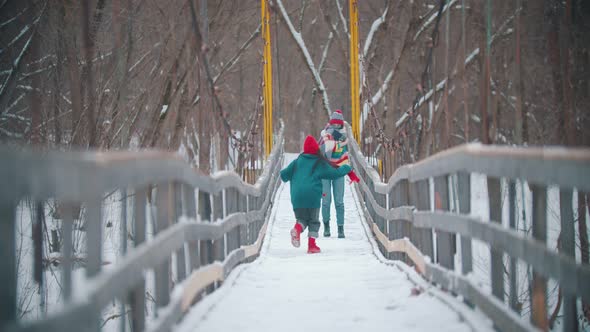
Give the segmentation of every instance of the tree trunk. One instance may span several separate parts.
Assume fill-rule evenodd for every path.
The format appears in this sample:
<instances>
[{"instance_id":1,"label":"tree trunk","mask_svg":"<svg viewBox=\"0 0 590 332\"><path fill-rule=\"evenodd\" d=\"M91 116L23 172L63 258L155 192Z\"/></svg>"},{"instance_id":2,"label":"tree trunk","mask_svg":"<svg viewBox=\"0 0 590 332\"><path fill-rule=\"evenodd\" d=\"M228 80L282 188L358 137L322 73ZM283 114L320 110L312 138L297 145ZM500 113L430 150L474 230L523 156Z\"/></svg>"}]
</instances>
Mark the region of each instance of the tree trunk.
<instances>
[{"instance_id":1,"label":"tree trunk","mask_svg":"<svg viewBox=\"0 0 590 332\"><path fill-rule=\"evenodd\" d=\"M571 146L575 144L574 130L575 130L572 92L572 86L570 69L571 47L570 49L571 27L571 5L572 0L565 0L565 11L562 25L560 30L559 37L562 85L563 101L563 119L562 117L564 131L566 140L565 144Z\"/></svg>"},{"instance_id":2,"label":"tree trunk","mask_svg":"<svg viewBox=\"0 0 590 332\"><path fill-rule=\"evenodd\" d=\"M41 107L41 94L42 88L39 75L34 75L31 84L33 89L30 93L30 108L29 108L31 115L31 128L29 133L30 137L30 141L32 145L40 145L42 138L42 129L41 124L42 120ZM40 42L39 37L35 36L34 31L31 42L31 47L29 55L30 59L29 63L33 63L39 59L41 54L40 51ZM37 14L35 10L30 9L31 21L34 21ZM29 5L31 8L35 8L34 1L29 0Z\"/></svg>"},{"instance_id":3,"label":"tree trunk","mask_svg":"<svg viewBox=\"0 0 590 332\"><path fill-rule=\"evenodd\" d=\"M522 91L521 72L522 68L521 63L521 6L521 0L517 0L516 5L517 11L515 21L515 67L513 71L514 91L515 99L515 106L516 110L515 115L515 135L514 140L517 145L523 145L523 110L522 108L523 104L522 99L523 95Z\"/></svg>"},{"instance_id":4,"label":"tree trunk","mask_svg":"<svg viewBox=\"0 0 590 332\"><path fill-rule=\"evenodd\" d=\"M83 128L83 121L82 88L80 72L77 55L76 42L77 38L75 32L77 15L71 11L67 12L64 3L60 1L60 9L62 14L62 18L65 23L64 26L65 36L60 41L60 48L66 51L71 102L72 112L71 137L70 144L74 147L81 147L84 145Z\"/></svg>"}]
</instances>

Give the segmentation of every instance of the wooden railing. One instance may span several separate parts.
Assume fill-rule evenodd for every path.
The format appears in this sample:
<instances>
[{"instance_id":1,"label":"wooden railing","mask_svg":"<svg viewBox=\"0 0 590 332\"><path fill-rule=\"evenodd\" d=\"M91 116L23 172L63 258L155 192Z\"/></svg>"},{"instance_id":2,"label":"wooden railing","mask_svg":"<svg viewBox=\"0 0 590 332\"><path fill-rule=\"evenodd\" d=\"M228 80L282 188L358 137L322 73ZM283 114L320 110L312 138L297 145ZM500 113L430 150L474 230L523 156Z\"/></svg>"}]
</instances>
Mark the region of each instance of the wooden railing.
<instances>
[{"instance_id":1,"label":"wooden railing","mask_svg":"<svg viewBox=\"0 0 590 332\"><path fill-rule=\"evenodd\" d=\"M100 331L101 309L116 300L126 304L129 317L131 331L164 331L169 329L188 309L195 300L219 284L237 264L254 258L258 255L265 232L270 208L280 181L278 176L283 160L283 131L281 130L272 152L258 181L253 185L245 183L234 172L221 172L209 177L197 172L172 153L156 152L131 152L83 153L16 151L0 148L0 173L3 179L0 189L0 276L0 331ZM17 277L15 253L15 213L18 202L25 198L39 203L49 199L60 202L62 219L61 278L63 307L43 319L32 321L20 321L17 317ZM125 220L127 213L122 213L121 241L126 241L128 223L134 228L134 245L117 264L107 270L102 268L101 255L102 246L101 235L102 226L101 203L104 193L119 190L134 199L134 219L129 221ZM72 287L72 239L73 211L82 205L85 209L86 253L86 270L87 282L81 290ZM149 324L146 323L146 271L153 271L155 276L154 298L157 309ZM157 210L151 237L146 235L146 211L148 197ZM37 253L41 243L35 243ZM175 278L173 286L171 275Z\"/></svg>"},{"instance_id":2,"label":"wooden railing","mask_svg":"<svg viewBox=\"0 0 590 332\"><path fill-rule=\"evenodd\" d=\"M574 219L572 209L572 191L590 192L590 149L568 149L555 147L537 148L523 148L467 144L441 152L422 161L399 168L385 184L381 182L376 171L368 165L356 142L349 137L352 162L361 180L358 191L366 206L367 219L384 255L390 259L403 260L412 265L427 279L447 290L460 295L470 304L476 306L492 319L496 327L503 331L524 331L534 329L547 330L547 279L553 279L564 293L564 331L577 330L576 299L590 303L590 266L575 262ZM532 238L514 229L515 203L515 180L527 181L532 189ZM478 286L469 275L473 271L472 254L472 239L476 239L489 245L491 253L490 267L492 296ZM560 191L561 228L560 233L561 248L558 252L547 247L547 186L557 186ZM517 291L515 267L518 259L533 269L531 300L531 323L517 314ZM472 172L487 175L490 223L470 215L471 189L470 181ZM501 179L508 180L510 227L502 226L502 210ZM457 188L458 210L450 212L449 181ZM457 249L457 238L460 238L461 267L455 267L455 256ZM504 254L509 258L510 268L505 272L503 261ZM504 292L505 274L509 275L509 292ZM431 211L431 199L435 200L435 210ZM431 196L431 182L435 188Z\"/></svg>"}]
</instances>

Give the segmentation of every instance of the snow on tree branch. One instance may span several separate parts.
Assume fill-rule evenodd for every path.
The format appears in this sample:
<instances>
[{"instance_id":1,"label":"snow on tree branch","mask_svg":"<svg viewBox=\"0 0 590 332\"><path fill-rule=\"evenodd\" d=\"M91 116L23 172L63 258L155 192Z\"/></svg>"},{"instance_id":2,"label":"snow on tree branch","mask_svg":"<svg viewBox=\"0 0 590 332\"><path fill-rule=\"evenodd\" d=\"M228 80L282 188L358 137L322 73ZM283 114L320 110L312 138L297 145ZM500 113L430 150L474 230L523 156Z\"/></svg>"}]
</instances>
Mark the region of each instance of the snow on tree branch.
<instances>
[{"instance_id":1,"label":"snow on tree branch","mask_svg":"<svg viewBox=\"0 0 590 332\"><path fill-rule=\"evenodd\" d=\"M385 21L388 11L390 5L387 5L382 14L372 24L367 36L363 49L362 57L365 61L361 61L359 65L361 87L360 88L360 93L362 96L362 89L365 84L366 76L366 72L365 67L367 56L373 40L375 34L379 28ZM369 106L368 101L364 101L363 110L361 117L361 124L360 128L362 133L364 122L368 116ZM391 78L389 75L394 73L392 69L388 75L389 79L386 78L386 85L384 86L382 85L380 89L374 97L372 97L372 101L380 92L381 94L385 91L381 89L387 89L387 83L388 83ZM372 105L374 105L382 98L379 96L376 102L372 102Z\"/></svg>"},{"instance_id":2,"label":"snow on tree branch","mask_svg":"<svg viewBox=\"0 0 590 332\"><path fill-rule=\"evenodd\" d=\"M389 5L385 8L385 9L382 15L375 20L372 24L369 32L368 33L363 50L363 57L366 59L373 40L374 36L377 31L385 21L387 13L388 13Z\"/></svg>"},{"instance_id":3,"label":"snow on tree branch","mask_svg":"<svg viewBox=\"0 0 590 332\"><path fill-rule=\"evenodd\" d=\"M518 8L513 15L508 18L498 29L496 33L492 35L490 42L492 46L499 36L502 36L513 32L509 29L506 28L515 17L518 12L522 10L522 8ZM427 101L433 96L435 91L437 92L443 89L447 82L447 79L445 78L438 83L435 88L427 92L415 105L415 109L419 108L423 103ZM469 65L480 53L480 49L477 48L469 54L465 60L465 66ZM399 128L407 119L412 110L411 105L406 112L400 117L396 123L396 128ZM457 70L454 70L449 79L455 78L453 77L457 75Z\"/></svg>"},{"instance_id":4,"label":"snow on tree branch","mask_svg":"<svg viewBox=\"0 0 590 332\"><path fill-rule=\"evenodd\" d=\"M244 43L233 57L224 65L220 71L215 77L213 80L214 84L216 83L223 73L231 68L239 59L242 53L247 49L248 49L251 44L255 39L257 37L258 37L261 31L261 24L259 24L257 28L251 35L248 40Z\"/></svg>"},{"instance_id":5,"label":"snow on tree branch","mask_svg":"<svg viewBox=\"0 0 590 332\"><path fill-rule=\"evenodd\" d=\"M334 32L330 32L328 39L322 53L322 57L319 65L318 68L319 73L321 74L322 71L325 63L325 61L327 58L329 49L334 36Z\"/></svg>"},{"instance_id":6,"label":"snow on tree branch","mask_svg":"<svg viewBox=\"0 0 590 332\"><path fill-rule=\"evenodd\" d=\"M347 28L347 22L344 16L342 6L341 8L340 1L338 0L336 0L336 4L338 9L339 16L342 22L343 28L350 41L350 35Z\"/></svg>"},{"instance_id":7,"label":"snow on tree branch","mask_svg":"<svg viewBox=\"0 0 590 332\"><path fill-rule=\"evenodd\" d=\"M290 32L293 38L297 44L305 59L308 68L313 76L318 89L322 95L323 105L328 117L331 113L331 109L329 105L329 100L326 89L320 76L318 71L315 67L310 54L302 38L301 34L296 31L287 13L281 0L277 0L276 2L282 17Z\"/></svg>"},{"instance_id":8,"label":"snow on tree branch","mask_svg":"<svg viewBox=\"0 0 590 332\"><path fill-rule=\"evenodd\" d=\"M27 41L21 50L21 51L13 63L9 73L5 80L0 88L0 100L2 99L7 89L6 89L15 72L19 66L23 57L23 56L29 48L31 42L34 35L34 33L32 33L29 37Z\"/></svg>"},{"instance_id":9,"label":"snow on tree branch","mask_svg":"<svg viewBox=\"0 0 590 332\"><path fill-rule=\"evenodd\" d=\"M434 22L438 14L439 13L433 13L429 18L420 28L417 32L412 41L416 41L422 32L424 32L428 26ZM441 14L445 12L446 10L457 2L457 0L453 0L445 5Z\"/></svg>"},{"instance_id":10,"label":"snow on tree branch","mask_svg":"<svg viewBox=\"0 0 590 332\"><path fill-rule=\"evenodd\" d=\"M370 103L366 100L363 105L363 110L361 116L361 124L364 124L368 116L368 112L370 111L370 106L378 104L384 95L388 88L392 78L393 78L394 70L392 69L387 75L385 79L379 89L371 99ZM365 127L361 125L361 131Z\"/></svg>"}]
</instances>

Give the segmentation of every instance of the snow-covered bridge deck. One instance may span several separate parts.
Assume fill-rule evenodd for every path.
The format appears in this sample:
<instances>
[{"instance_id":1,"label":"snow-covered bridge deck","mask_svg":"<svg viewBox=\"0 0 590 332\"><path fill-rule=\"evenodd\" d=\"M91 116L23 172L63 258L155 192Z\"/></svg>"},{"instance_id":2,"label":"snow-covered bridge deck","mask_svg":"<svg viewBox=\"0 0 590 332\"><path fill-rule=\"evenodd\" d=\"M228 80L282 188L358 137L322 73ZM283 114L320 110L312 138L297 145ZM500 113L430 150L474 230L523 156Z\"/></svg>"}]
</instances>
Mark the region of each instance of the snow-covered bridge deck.
<instances>
[{"instance_id":1,"label":"snow-covered bridge deck","mask_svg":"<svg viewBox=\"0 0 590 332\"><path fill-rule=\"evenodd\" d=\"M419 276L404 265L384 260L368 232L353 188L347 184L345 188L345 221L346 239L319 237L318 244L322 250L321 254L310 255L306 253L306 240L299 249L291 246L289 232L295 222L290 201L289 182L279 187L260 257L251 264L245 264L235 269L221 288L196 305L177 326L178 331L389 331L454 331L491 330L491 322L482 315L469 309L456 298L443 293L431 285L421 281ZM413 294L413 289L425 289L419 294ZM287 163L294 155L286 155Z\"/></svg>"}]
</instances>

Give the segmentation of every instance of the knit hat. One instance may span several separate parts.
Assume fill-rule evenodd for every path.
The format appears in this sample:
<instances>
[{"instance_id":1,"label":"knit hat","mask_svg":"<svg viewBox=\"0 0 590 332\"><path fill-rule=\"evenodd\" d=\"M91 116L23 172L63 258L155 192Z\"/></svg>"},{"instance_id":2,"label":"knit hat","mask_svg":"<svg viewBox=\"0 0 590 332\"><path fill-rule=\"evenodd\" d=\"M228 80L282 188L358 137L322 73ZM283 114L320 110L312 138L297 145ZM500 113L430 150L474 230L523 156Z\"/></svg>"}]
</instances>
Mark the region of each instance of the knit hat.
<instances>
[{"instance_id":1,"label":"knit hat","mask_svg":"<svg viewBox=\"0 0 590 332\"><path fill-rule=\"evenodd\" d=\"M330 117L329 124L333 124L344 125L344 120L343 115L341 110L337 109L332 113Z\"/></svg>"},{"instance_id":2,"label":"knit hat","mask_svg":"<svg viewBox=\"0 0 590 332\"><path fill-rule=\"evenodd\" d=\"M317 154L319 150L319 146L317 142L313 136L308 135L305 140L304 143L303 149L303 153L308 154Z\"/></svg>"}]
</instances>

